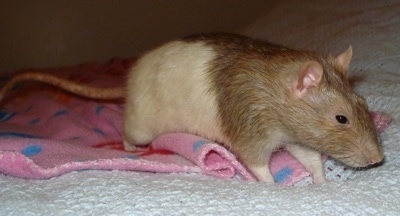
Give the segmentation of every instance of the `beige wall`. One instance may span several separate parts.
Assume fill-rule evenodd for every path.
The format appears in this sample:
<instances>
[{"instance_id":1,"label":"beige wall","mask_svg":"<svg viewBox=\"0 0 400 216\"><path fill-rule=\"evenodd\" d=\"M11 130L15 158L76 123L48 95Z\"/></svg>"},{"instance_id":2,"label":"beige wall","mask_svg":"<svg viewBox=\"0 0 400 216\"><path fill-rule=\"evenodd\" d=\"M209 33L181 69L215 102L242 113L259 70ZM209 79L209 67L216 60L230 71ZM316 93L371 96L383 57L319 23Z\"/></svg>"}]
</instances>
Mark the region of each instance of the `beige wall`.
<instances>
[{"instance_id":1,"label":"beige wall","mask_svg":"<svg viewBox=\"0 0 400 216\"><path fill-rule=\"evenodd\" d=\"M23 68L32 68L51 67L77 64L86 61L105 61L114 57L129 57L144 51L164 41L188 34L211 31L220 31L237 32L270 8L271 4L264 0L252 0L248 1L240 0L35 0L0 1L0 72L6 72Z\"/></svg>"}]
</instances>

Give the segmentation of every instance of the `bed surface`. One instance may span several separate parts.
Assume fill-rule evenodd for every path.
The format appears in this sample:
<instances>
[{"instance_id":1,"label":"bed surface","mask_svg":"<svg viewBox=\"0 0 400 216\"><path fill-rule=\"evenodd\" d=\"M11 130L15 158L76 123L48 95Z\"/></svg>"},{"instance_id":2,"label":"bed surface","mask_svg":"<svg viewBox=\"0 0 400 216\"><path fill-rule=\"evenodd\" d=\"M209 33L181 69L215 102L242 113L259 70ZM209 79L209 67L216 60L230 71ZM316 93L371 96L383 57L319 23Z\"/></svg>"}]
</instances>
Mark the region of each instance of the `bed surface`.
<instances>
[{"instance_id":1,"label":"bed surface","mask_svg":"<svg viewBox=\"0 0 400 216\"><path fill-rule=\"evenodd\" d=\"M357 84L356 91L365 97L372 111L383 111L392 117L393 121L380 137L385 153L385 162L382 166L369 170L345 172L346 178L329 177L330 181L322 185L314 185L300 184L296 186L286 186L245 181L239 176L229 179L222 179L195 173L176 173L168 174L141 172L87 170L67 173L47 180L31 180L0 174L0 215L184 215L365 215L400 215L400 126L398 120L400 116L400 1L368 1L360 3L359 1L310 1L311 3L290 1L277 4L273 9L243 31L245 34L283 44L296 48L338 53L352 45L354 56L351 66L351 74L365 75L365 80Z\"/></svg>"}]
</instances>

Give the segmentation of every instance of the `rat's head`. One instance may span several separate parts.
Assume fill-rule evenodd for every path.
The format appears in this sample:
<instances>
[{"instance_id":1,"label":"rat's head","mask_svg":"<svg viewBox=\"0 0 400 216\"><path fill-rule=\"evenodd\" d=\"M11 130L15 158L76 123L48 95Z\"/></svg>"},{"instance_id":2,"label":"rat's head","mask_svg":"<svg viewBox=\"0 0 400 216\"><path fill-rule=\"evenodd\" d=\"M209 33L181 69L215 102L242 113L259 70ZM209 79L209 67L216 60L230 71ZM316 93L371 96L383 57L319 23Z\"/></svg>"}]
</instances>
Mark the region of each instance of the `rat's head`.
<instances>
[{"instance_id":1,"label":"rat's head","mask_svg":"<svg viewBox=\"0 0 400 216\"><path fill-rule=\"evenodd\" d=\"M294 98L292 115L294 115L295 119L292 125L287 125L291 130L294 136L303 144L317 150L325 153L352 167L365 167L382 161L383 157L382 149L378 141L377 135L366 104L365 100L354 92L347 79L347 73L352 54L351 46L349 49L335 57L321 58L304 62L290 85L290 92Z\"/></svg>"}]
</instances>

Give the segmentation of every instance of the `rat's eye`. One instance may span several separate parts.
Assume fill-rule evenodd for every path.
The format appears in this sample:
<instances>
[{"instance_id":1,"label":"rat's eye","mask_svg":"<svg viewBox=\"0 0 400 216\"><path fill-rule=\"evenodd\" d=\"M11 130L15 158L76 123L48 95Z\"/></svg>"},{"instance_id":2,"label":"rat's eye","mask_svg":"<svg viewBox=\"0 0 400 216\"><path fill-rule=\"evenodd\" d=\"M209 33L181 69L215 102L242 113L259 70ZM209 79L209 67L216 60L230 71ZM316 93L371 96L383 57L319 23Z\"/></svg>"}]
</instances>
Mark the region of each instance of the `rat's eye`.
<instances>
[{"instance_id":1,"label":"rat's eye","mask_svg":"<svg viewBox=\"0 0 400 216\"><path fill-rule=\"evenodd\" d=\"M337 114L336 119L340 124L348 124L349 123L347 117L346 117L342 115L338 115Z\"/></svg>"}]
</instances>

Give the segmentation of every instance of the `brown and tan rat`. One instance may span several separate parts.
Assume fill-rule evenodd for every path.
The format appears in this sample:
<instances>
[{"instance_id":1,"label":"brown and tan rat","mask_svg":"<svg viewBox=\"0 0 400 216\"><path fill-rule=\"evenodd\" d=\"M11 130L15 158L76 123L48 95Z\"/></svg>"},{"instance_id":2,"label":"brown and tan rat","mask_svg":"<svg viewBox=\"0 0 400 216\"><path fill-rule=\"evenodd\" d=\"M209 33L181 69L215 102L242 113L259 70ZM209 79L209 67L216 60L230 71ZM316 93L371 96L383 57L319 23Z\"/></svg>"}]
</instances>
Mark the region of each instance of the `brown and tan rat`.
<instances>
[{"instance_id":1,"label":"brown and tan rat","mask_svg":"<svg viewBox=\"0 0 400 216\"><path fill-rule=\"evenodd\" d=\"M307 51L298 51L240 35L217 33L192 36L170 42L146 53L133 65L129 74L126 87L106 88L93 88L67 82L45 74L18 75L7 84L0 93L0 98L17 82L25 80L36 80L53 84L77 94L94 98L108 99L125 97L126 103L124 121L124 149L131 150L135 146L146 145L156 137L164 133L183 132L196 134L221 143L235 153L260 181L274 182L268 167L269 159L273 151L283 146L298 159L313 176L315 183L325 182L320 151L352 167L364 167L381 162L384 157L365 101L353 91L347 78L347 73L352 55L351 47L336 57L322 55Z\"/></svg>"}]
</instances>

